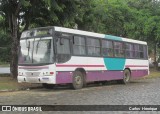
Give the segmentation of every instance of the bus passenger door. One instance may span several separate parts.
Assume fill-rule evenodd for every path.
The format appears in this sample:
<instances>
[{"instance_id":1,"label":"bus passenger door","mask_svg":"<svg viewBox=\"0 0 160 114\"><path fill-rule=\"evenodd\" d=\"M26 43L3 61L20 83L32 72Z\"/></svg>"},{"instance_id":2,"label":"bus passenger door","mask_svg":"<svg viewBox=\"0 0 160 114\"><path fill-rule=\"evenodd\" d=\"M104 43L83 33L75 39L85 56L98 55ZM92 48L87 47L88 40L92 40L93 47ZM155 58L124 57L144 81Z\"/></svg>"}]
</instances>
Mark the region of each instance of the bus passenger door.
<instances>
[{"instance_id":1,"label":"bus passenger door","mask_svg":"<svg viewBox=\"0 0 160 114\"><path fill-rule=\"evenodd\" d=\"M70 40L69 38L61 37L59 38L57 38L56 45L56 53L57 51L56 56L56 62L59 63L64 63L70 60L71 56Z\"/></svg>"}]
</instances>

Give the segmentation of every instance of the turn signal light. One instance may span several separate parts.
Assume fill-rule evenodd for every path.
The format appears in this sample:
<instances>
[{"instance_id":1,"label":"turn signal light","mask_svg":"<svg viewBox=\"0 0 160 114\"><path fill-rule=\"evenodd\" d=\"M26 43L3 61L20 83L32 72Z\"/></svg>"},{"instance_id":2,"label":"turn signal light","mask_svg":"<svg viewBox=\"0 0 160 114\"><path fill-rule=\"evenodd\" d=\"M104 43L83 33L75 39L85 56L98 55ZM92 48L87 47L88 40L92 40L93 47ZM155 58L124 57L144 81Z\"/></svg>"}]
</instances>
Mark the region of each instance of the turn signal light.
<instances>
[{"instance_id":1,"label":"turn signal light","mask_svg":"<svg viewBox=\"0 0 160 114\"><path fill-rule=\"evenodd\" d=\"M51 76L55 73L53 72L43 72L43 75L46 76Z\"/></svg>"},{"instance_id":2,"label":"turn signal light","mask_svg":"<svg viewBox=\"0 0 160 114\"><path fill-rule=\"evenodd\" d=\"M23 72L19 72L19 76L23 76L24 75Z\"/></svg>"}]
</instances>

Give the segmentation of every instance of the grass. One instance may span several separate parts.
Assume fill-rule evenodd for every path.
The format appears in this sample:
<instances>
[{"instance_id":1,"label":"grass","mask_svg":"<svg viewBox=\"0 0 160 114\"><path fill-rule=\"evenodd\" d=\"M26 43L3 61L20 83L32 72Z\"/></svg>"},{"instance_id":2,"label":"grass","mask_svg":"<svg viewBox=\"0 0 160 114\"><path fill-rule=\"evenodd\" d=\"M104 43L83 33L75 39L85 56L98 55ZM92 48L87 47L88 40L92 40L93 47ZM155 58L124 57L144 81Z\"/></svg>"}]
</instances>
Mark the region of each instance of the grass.
<instances>
[{"instance_id":1,"label":"grass","mask_svg":"<svg viewBox=\"0 0 160 114\"><path fill-rule=\"evenodd\" d=\"M22 83L18 83L17 80L13 80L9 75L5 74L0 74L0 91L3 90L15 90L24 89L38 87L42 86L39 84L34 84ZM151 70L150 75L148 76L143 77L142 79L147 79L156 78L160 78L160 71Z\"/></svg>"},{"instance_id":2,"label":"grass","mask_svg":"<svg viewBox=\"0 0 160 114\"><path fill-rule=\"evenodd\" d=\"M18 89L19 86L18 85L17 81L12 79L11 77L4 75L6 76L2 75L0 78L0 90L11 90L15 89L13 90Z\"/></svg>"},{"instance_id":3,"label":"grass","mask_svg":"<svg viewBox=\"0 0 160 114\"><path fill-rule=\"evenodd\" d=\"M151 70L150 75L144 77L145 79L148 78L160 78L160 71L152 71Z\"/></svg>"},{"instance_id":4,"label":"grass","mask_svg":"<svg viewBox=\"0 0 160 114\"><path fill-rule=\"evenodd\" d=\"M38 83L38 85L36 84L22 83L17 83L19 82L11 77L9 76L11 75L5 74L0 74L0 91L11 90L9 91L16 90L23 90L28 88L40 86Z\"/></svg>"},{"instance_id":5,"label":"grass","mask_svg":"<svg viewBox=\"0 0 160 114\"><path fill-rule=\"evenodd\" d=\"M0 62L0 67L9 67L11 65L9 63L5 62Z\"/></svg>"}]
</instances>

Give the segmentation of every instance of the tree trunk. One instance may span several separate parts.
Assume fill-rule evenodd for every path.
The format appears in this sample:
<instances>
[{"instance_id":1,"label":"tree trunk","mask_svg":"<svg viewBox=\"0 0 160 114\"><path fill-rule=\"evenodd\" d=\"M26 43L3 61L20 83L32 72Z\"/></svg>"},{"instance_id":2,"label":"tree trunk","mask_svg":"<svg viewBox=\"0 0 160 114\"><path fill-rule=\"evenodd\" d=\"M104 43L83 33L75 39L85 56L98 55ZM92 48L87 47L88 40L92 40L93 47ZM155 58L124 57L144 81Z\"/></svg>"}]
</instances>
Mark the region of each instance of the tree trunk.
<instances>
[{"instance_id":1,"label":"tree trunk","mask_svg":"<svg viewBox=\"0 0 160 114\"><path fill-rule=\"evenodd\" d=\"M155 41L154 50L154 67L157 71L158 70L158 66L157 57L157 43Z\"/></svg>"},{"instance_id":2,"label":"tree trunk","mask_svg":"<svg viewBox=\"0 0 160 114\"><path fill-rule=\"evenodd\" d=\"M18 48L19 44L18 31L18 21L17 23L18 19L17 18L13 13L11 17L12 18L11 21L12 21L11 32L12 41L11 52L11 59L10 66L11 76L15 79L17 79L18 71Z\"/></svg>"}]
</instances>

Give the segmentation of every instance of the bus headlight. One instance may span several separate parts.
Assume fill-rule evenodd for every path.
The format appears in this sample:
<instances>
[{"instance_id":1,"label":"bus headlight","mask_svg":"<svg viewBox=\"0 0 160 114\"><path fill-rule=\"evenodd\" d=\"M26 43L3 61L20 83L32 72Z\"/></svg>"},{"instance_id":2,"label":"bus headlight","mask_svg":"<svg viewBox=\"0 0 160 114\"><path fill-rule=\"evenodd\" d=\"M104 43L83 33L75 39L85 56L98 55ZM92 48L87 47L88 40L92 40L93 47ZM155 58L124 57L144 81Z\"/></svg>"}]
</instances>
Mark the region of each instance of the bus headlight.
<instances>
[{"instance_id":1,"label":"bus headlight","mask_svg":"<svg viewBox=\"0 0 160 114\"><path fill-rule=\"evenodd\" d=\"M20 75L18 76L24 76L24 73L22 72L17 73Z\"/></svg>"},{"instance_id":2,"label":"bus headlight","mask_svg":"<svg viewBox=\"0 0 160 114\"><path fill-rule=\"evenodd\" d=\"M43 72L43 75L46 76L51 76L55 73L53 72Z\"/></svg>"}]
</instances>

